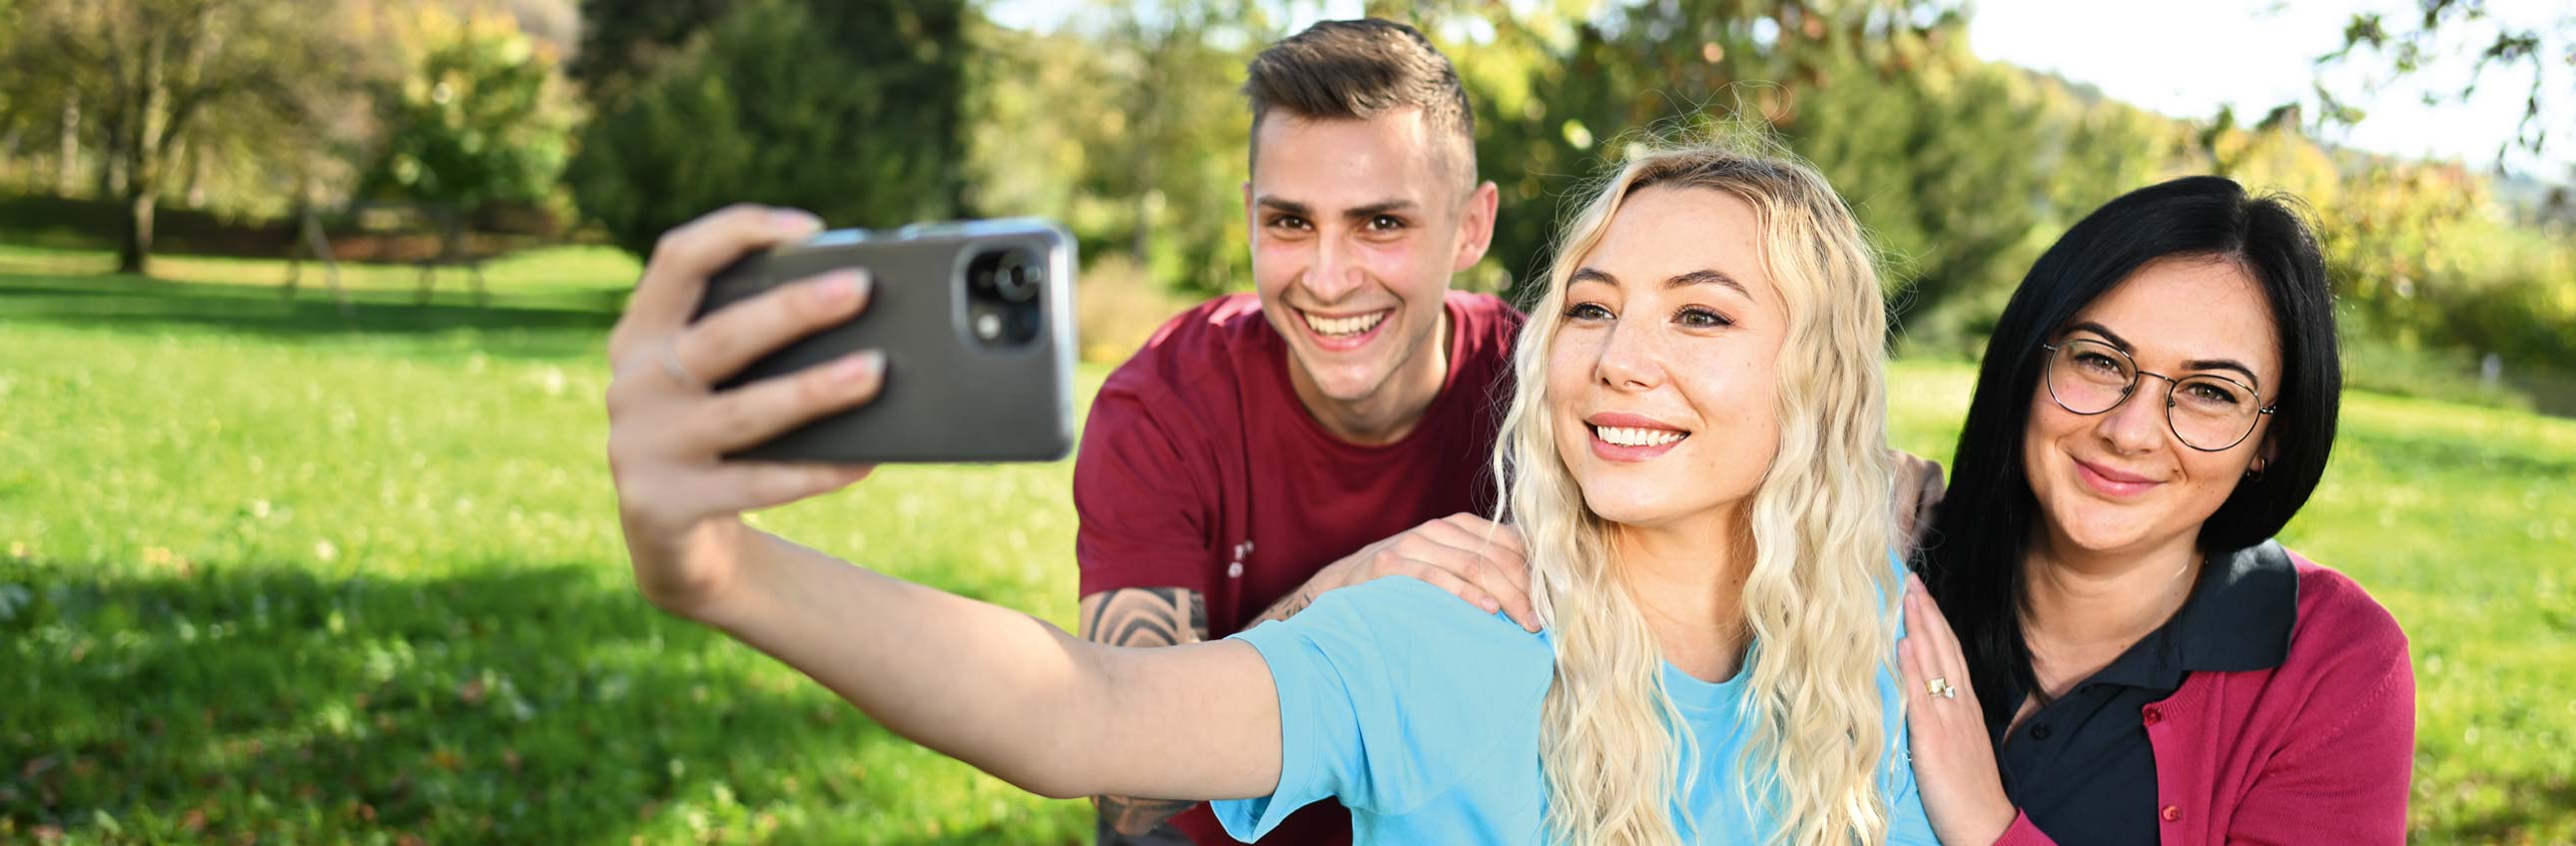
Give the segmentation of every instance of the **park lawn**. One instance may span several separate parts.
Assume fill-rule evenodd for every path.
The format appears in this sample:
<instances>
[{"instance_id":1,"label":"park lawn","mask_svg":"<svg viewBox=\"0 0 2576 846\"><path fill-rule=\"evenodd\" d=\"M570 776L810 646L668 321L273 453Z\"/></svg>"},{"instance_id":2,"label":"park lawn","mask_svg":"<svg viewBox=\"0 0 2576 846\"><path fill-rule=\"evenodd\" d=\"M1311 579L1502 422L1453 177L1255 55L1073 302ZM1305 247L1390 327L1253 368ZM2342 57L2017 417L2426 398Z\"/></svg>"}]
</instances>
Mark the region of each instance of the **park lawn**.
<instances>
[{"instance_id":1,"label":"park lawn","mask_svg":"<svg viewBox=\"0 0 2576 846\"><path fill-rule=\"evenodd\" d=\"M541 842L1087 843L1090 815L1082 803L1040 800L897 739L767 657L651 610L628 587L602 455L602 339L635 266L612 252L556 249L494 263L489 307L446 283L428 305L414 305L408 268L351 270L358 307L344 318L309 276L296 301L278 297L282 263L174 258L157 266L170 282L106 276L98 254L0 247L0 668L0 841ZM2413 639L2420 688L2415 841L2560 843L2576 839L2576 690L2576 587L2565 565L2576 530L2576 422L2354 394L2330 478L2285 541L2351 574L2389 605ZM861 490L762 514L761 524L846 558L1070 624L1074 589L1068 463L1000 467L888 468ZM1974 373L1959 363L1902 362L1890 381L1898 445L1944 457Z\"/></svg>"}]
</instances>

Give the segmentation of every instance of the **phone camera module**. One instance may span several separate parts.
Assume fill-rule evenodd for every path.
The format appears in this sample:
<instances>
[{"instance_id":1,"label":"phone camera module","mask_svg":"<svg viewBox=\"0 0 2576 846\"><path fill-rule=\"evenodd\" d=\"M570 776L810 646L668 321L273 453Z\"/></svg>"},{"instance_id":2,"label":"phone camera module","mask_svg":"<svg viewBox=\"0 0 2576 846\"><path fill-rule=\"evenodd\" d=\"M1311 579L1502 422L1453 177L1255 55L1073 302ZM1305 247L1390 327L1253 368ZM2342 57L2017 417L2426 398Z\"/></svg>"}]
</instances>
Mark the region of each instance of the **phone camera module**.
<instances>
[{"instance_id":1,"label":"phone camera module","mask_svg":"<svg viewBox=\"0 0 2576 846\"><path fill-rule=\"evenodd\" d=\"M967 330L979 344L990 347L1014 347L1031 343L1041 332L1044 322L1041 312L1040 295L1048 283L1048 268L1037 251L1023 246L1002 246L975 253L966 266L964 280L968 301Z\"/></svg>"}]
</instances>

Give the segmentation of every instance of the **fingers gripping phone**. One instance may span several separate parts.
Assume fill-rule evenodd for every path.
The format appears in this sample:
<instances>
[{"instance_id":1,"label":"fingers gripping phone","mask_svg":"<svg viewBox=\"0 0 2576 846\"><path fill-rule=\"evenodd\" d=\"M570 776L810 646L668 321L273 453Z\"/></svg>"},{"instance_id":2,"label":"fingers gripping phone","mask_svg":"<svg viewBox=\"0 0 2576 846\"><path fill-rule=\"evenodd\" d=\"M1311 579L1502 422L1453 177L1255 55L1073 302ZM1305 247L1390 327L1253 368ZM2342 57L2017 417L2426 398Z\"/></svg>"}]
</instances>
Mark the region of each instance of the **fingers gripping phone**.
<instances>
[{"instance_id":1,"label":"fingers gripping phone","mask_svg":"<svg viewBox=\"0 0 2576 846\"><path fill-rule=\"evenodd\" d=\"M769 460L866 463L1049 461L1065 456L1073 441L1072 365L1075 346L1070 291L1076 269L1073 240L1057 225L1029 218L914 225L890 231L837 230L747 257L713 277L693 320L785 284L837 269L864 268L873 279L868 303L854 319L794 341L715 386L720 390L793 372L865 349L882 349L887 364L881 393L868 404L821 418L727 457Z\"/></svg>"}]
</instances>

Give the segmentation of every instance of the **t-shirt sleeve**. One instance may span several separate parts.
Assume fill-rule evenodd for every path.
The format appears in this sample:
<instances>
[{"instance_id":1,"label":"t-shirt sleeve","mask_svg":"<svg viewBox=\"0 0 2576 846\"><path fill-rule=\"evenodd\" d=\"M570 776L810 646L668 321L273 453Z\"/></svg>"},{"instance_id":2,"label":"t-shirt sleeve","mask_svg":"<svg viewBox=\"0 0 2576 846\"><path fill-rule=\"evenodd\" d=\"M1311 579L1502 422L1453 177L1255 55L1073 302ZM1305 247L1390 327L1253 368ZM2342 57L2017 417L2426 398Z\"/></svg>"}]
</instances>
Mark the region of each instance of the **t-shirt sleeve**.
<instances>
[{"instance_id":1,"label":"t-shirt sleeve","mask_svg":"<svg viewBox=\"0 0 2576 846\"><path fill-rule=\"evenodd\" d=\"M1881 760L1890 762L1881 781L1882 795L1887 798L1890 823L1887 842L1891 846L1940 846L1922 802L1911 756L1909 729L1903 714L1903 696L1892 653L1890 666L1879 676L1879 687L1887 723L1888 750ZM1907 572L1904 560L1891 551L1888 561L1900 590ZM1900 643L1905 635L1900 602L1896 635Z\"/></svg>"},{"instance_id":2,"label":"t-shirt sleeve","mask_svg":"<svg viewBox=\"0 0 2576 846\"><path fill-rule=\"evenodd\" d=\"M1410 577L1388 577L1327 593L1289 620L1268 622L1232 636L1255 646L1269 667L1278 694L1282 735L1280 780L1270 796L1210 803L1221 824L1236 839L1256 840L1305 804L1330 798L1356 810L1395 815L1422 806L1512 744L1495 743L1498 732L1537 732L1540 707L1553 673L1553 650L1542 636L1528 633L1498 614L1490 615L1438 588Z\"/></svg>"},{"instance_id":3,"label":"t-shirt sleeve","mask_svg":"<svg viewBox=\"0 0 2576 846\"><path fill-rule=\"evenodd\" d=\"M1172 410L1158 416L1147 387L1124 385L1114 376L1092 405L1075 466L1073 492L1079 519L1076 543L1081 595L1122 588L1178 587L1206 594L1211 588L1216 498L1209 461L1190 440L1196 430Z\"/></svg>"}]
</instances>

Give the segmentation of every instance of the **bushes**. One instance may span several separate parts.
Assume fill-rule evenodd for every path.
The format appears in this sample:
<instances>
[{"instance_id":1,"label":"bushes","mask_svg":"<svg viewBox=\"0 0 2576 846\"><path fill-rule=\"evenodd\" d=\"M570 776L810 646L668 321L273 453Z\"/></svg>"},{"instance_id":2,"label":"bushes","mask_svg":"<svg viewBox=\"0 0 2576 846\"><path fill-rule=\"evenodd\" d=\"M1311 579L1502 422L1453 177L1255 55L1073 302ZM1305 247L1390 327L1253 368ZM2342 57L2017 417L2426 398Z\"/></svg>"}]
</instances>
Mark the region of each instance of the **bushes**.
<instances>
[{"instance_id":1,"label":"bushes","mask_svg":"<svg viewBox=\"0 0 2576 846\"><path fill-rule=\"evenodd\" d=\"M567 178L584 214L602 223L619 246L642 255L663 231L727 203L745 201L804 207L836 226L889 226L954 215L962 181L960 119L966 57L961 35L966 8L958 1L815 3L768 0L735 6L623 102L609 106L587 127Z\"/></svg>"}]
</instances>

